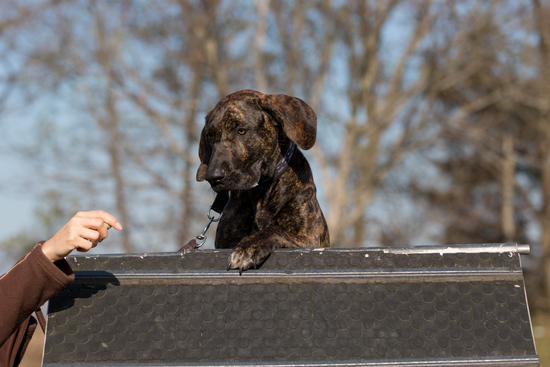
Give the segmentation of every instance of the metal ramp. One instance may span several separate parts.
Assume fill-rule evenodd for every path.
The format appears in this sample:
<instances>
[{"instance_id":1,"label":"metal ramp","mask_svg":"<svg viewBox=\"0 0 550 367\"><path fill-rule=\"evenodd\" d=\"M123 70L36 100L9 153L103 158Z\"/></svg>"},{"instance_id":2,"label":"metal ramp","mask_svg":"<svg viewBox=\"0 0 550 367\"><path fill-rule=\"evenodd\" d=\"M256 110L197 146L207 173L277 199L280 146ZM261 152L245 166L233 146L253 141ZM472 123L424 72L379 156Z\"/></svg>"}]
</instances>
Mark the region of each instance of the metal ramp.
<instances>
[{"instance_id":1,"label":"metal ramp","mask_svg":"<svg viewBox=\"0 0 550 367\"><path fill-rule=\"evenodd\" d=\"M44 359L44 366L302 366L538 366L519 253L528 253L530 247L511 244L490 245L462 245L406 248L400 247L343 249L278 250L259 269L247 271L240 276L237 271L225 271L230 250L189 250L183 253L163 253L69 257L69 262L76 274L76 281L49 302Z\"/></svg>"}]
</instances>

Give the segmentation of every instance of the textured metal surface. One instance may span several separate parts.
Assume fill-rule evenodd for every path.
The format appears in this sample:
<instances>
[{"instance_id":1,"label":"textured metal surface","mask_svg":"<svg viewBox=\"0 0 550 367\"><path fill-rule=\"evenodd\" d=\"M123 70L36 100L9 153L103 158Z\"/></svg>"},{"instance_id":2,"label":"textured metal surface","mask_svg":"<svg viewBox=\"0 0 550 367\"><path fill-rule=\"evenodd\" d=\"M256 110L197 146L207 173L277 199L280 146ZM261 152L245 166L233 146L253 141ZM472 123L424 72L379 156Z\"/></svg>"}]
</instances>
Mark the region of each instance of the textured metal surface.
<instances>
[{"instance_id":1,"label":"textured metal surface","mask_svg":"<svg viewBox=\"0 0 550 367\"><path fill-rule=\"evenodd\" d=\"M44 366L67 365L186 365L369 366L454 365L487 366L497 365L538 366L517 246L484 245L479 248L485 252L472 252L472 247L448 246L413 250L402 248L295 250L281 250L274 253L260 269L239 274L225 271L229 251L211 250L193 250L180 254L145 254L79 257L68 259L77 275L76 282L49 302Z\"/></svg>"}]
</instances>

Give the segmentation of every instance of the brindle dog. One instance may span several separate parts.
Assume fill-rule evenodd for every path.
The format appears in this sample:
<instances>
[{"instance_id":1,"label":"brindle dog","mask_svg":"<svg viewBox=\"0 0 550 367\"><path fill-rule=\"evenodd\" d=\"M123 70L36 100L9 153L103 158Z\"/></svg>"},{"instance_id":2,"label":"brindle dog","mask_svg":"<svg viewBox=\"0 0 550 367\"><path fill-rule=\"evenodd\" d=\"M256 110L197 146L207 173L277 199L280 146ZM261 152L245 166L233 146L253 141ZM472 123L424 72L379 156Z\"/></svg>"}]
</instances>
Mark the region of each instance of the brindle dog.
<instances>
[{"instance_id":1,"label":"brindle dog","mask_svg":"<svg viewBox=\"0 0 550 367\"><path fill-rule=\"evenodd\" d=\"M201 134L199 153L201 163L197 173L197 181L207 180L215 192L229 192L229 198L217 228L215 248L232 248L233 252L229 258L228 269L237 269L241 272L261 264L276 248L329 247L329 235L326 222L316 197L316 189L309 164L297 146L306 150L312 147L316 139L316 114L305 102L297 98L281 94L270 95L251 90L242 90L224 97L206 117L206 122Z\"/></svg>"}]
</instances>

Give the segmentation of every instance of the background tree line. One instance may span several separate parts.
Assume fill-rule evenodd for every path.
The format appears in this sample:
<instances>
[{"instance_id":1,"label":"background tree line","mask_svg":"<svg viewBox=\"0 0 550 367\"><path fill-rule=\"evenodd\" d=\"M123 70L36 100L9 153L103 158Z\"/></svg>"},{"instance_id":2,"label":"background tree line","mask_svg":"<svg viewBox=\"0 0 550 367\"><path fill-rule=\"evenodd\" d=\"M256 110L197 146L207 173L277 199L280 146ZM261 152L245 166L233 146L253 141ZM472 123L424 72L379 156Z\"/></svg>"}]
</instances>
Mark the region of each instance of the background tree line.
<instances>
[{"instance_id":1,"label":"background tree line","mask_svg":"<svg viewBox=\"0 0 550 367\"><path fill-rule=\"evenodd\" d=\"M173 251L203 228L206 211L214 196L207 184L195 182L198 137L205 115L221 97L246 87L268 93L283 93L303 98L318 113L318 144L306 153L314 169L321 203L329 224L333 247L516 242L531 244L534 255L528 265L532 307L548 312L550 283L550 2L546 0L439 0L284 1L192 0L166 1L5 0L0 6L0 124L5 134L0 144L1 154L20 154L32 164L33 172L16 179L4 177L2 182L41 194L38 220L49 234L77 209L102 208L113 212L126 228L108 251ZM39 233L27 231L2 244L22 252L20 241L32 244Z\"/></svg>"}]
</instances>

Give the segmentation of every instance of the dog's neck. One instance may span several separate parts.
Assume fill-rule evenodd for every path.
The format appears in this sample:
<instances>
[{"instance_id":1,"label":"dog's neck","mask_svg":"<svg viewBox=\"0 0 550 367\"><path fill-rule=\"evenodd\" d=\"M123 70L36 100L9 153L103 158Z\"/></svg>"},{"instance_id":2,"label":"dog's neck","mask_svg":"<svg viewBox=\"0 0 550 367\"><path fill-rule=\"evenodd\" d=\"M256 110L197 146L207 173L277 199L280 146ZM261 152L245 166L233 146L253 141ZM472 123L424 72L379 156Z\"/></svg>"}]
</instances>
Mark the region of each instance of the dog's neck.
<instances>
[{"instance_id":1,"label":"dog's neck","mask_svg":"<svg viewBox=\"0 0 550 367\"><path fill-rule=\"evenodd\" d=\"M296 144L293 142L289 140L289 142L285 153L281 159L278 162L275 169L274 173L273 180L277 180L288 168L290 162L296 150Z\"/></svg>"}]
</instances>

